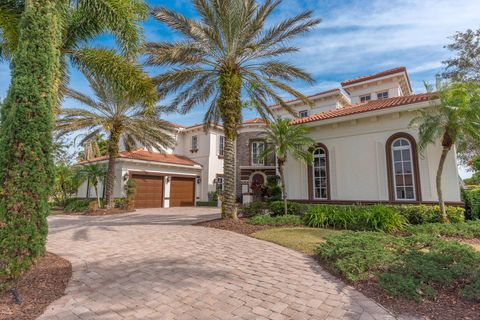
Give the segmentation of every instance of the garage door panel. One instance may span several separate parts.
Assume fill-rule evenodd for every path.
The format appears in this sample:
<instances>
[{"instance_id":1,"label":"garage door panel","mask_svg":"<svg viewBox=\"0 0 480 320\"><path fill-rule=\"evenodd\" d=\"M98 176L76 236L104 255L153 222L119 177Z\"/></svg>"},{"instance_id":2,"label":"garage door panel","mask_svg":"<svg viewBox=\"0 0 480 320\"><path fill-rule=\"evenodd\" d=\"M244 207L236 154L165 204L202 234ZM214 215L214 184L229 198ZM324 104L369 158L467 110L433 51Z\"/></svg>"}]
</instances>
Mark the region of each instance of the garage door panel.
<instances>
[{"instance_id":1,"label":"garage door panel","mask_svg":"<svg viewBox=\"0 0 480 320\"><path fill-rule=\"evenodd\" d=\"M163 203L163 176L153 176L147 175L135 174L131 176L137 185L136 189L135 202L135 208L155 208L162 207Z\"/></svg>"},{"instance_id":2,"label":"garage door panel","mask_svg":"<svg viewBox=\"0 0 480 320\"><path fill-rule=\"evenodd\" d=\"M170 207L194 206L195 186L195 178L173 177L171 181L170 198Z\"/></svg>"}]
</instances>

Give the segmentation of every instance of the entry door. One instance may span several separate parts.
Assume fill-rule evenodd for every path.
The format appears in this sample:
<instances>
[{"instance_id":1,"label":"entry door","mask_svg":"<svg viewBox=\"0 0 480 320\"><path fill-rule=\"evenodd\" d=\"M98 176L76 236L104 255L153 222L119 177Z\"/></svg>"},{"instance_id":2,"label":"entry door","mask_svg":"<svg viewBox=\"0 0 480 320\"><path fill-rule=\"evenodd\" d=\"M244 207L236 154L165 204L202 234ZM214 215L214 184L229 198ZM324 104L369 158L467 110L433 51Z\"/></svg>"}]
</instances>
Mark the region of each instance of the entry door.
<instances>
[{"instance_id":1,"label":"entry door","mask_svg":"<svg viewBox=\"0 0 480 320\"><path fill-rule=\"evenodd\" d=\"M195 188L195 178L172 177L171 181L170 192L170 207L194 206Z\"/></svg>"},{"instance_id":2,"label":"entry door","mask_svg":"<svg viewBox=\"0 0 480 320\"><path fill-rule=\"evenodd\" d=\"M163 190L164 176L157 176L137 174L133 174L132 178L136 183L135 208L158 208L163 207Z\"/></svg>"}]
</instances>

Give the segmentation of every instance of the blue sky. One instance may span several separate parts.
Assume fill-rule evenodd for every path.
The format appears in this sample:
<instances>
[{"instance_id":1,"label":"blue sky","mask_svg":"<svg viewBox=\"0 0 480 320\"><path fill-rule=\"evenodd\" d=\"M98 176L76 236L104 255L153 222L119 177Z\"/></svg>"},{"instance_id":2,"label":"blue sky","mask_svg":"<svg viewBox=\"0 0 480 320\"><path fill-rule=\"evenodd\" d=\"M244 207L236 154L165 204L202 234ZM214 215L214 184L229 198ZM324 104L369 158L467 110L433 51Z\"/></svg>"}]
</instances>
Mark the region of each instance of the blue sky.
<instances>
[{"instance_id":1,"label":"blue sky","mask_svg":"<svg viewBox=\"0 0 480 320\"><path fill-rule=\"evenodd\" d=\"M480 28L480 1L476 0L315 0L284 0L280 8L272 14L269 23L274 23L282 19L290 17L306 9L314 10L314 16L322 19L322 23L312 32L295 40L294 44L301 48L300 52L285 57L285 60L292 62L310 72L317 82L313 85L296 84L296 87L306 94L310 94L337 87L342 80L364 75L399 66L407 66L414 92L424 92L423 81L433 82L436 74L442 71L442 62L453 54L443 47L452 41L448 39L457 31ZM148 19L144 24L146 41L172 40L180 37L153 19ZM190 17L195 17L195 11L189 0L146 0L151 6L165 5ZM201 122L206 108L200 107L185 115L172 114L165 116L167 120L186 125ZM10 73L7 63L0 64L0 99L4 98L8 89ZM90 91L85 81L77 72L73 72L70 85L76 89L88 93ZM94 45L111 46L115 44L109 36L102 36L94 41ZM246 111L243 118L247 119L256 116L252 111ZM67 107L75 104L71 101L65 101ZM148 70L152 75L158 70ZM462 168L462 176L467 175Z\"/></svg>"}]
</instances>

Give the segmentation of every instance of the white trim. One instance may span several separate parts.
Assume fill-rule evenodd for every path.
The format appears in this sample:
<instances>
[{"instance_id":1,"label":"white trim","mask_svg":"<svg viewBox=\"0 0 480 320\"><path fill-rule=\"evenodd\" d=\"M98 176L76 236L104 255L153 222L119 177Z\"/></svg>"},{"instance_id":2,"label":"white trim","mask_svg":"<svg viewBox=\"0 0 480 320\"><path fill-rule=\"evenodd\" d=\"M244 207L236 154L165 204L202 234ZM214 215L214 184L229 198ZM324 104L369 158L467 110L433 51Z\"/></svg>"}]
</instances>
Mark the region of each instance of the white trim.
<instances>
[{"instance_id":1,"label":"white trim","mask_svg":"<svg viewBox=\"0 0 480 320\"><path fill-rule=\"evenodd\" d=\"M328 199L328 183L329 183L328 179L329 179L328 167L327 160L328 162L327 153L327 149L326 151L324 147L318 146L312 152L312 154L314 158L312 165L312 179L311 183L313 184L312 195L314 200L324 200ZM325 176L326 186L324 187L323 188L320 184L320 195L322 189L326 189L326 197L317 197L315 196L316 192L316 188L315 181L316 180L315 173L315 157L314 153L320 149L324 150L323 151L323 155L318 155L319 159L323 158L325 159L325 163L324 167L325 171ZM323 168L320 164L319 169ZM317 179L320 179L320 182L322 177L321 176Z\"/></svg>"},{"instance_id":2,"label":"white trim","mask_svg":"<svg viewBox=\"0 0 480 320\"><path fill-rule=\"evenodd\" d=\"M415 172L412 146L411 142L407 139L403 137L400 137L394 140L393 140L390 146L389 145L392 159L392 171L394 171L389 174L393 174L394 197L396 201L416 201L417 199L416 193L415 178L416 172ZM410 157L410 161L412 180L413 194L413 198L399 199L397 195L397 189L396 176L394 150L404 151L402 150L409 150ZM394 147L394 143L401 140L408 142L408 146L402 146ZM402 177L404 178L406 174L403 165L404 160L402 154L402 160L399 162L402 162ZM403 188L405 189L407 186L404 185Z\"/></svg>"}]
</instances>

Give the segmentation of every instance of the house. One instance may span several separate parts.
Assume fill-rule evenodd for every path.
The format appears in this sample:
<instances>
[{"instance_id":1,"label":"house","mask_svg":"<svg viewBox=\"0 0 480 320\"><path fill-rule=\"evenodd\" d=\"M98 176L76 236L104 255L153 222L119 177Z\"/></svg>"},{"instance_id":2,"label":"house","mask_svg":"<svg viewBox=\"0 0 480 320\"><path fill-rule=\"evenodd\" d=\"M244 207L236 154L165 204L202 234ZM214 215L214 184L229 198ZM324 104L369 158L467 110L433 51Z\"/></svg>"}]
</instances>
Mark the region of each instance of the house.
<instances>
[{"instance_id":1,"label":"house","mask_svg":"<svg viewBox=\"0 0 480 320\"><path fill-rule=\"evenodd\" d=\"M333 203L433 203L437 201L435 177L441 150L440 144L431 145L420 155L417 145L418 131L408 125L420 109L433 108L432 95L427 93L413 94L406 68L399 67L374 74L343 81L339 88L325 91L309 96L314 106L307 106L300 100L287 101L296 116L294 117L279 104L270 107L276 117L292 118L292 124L304 124L310 128L310 135L317 142L312 151L315 162L307 165L290 158L285 167L287 195L289 199L306 202ZM177 128L177 146L163 155L148 152L142 149L131 153L123 152L118 161L115 197L121 197L124 180L131 178L138 180L137 203L143 206L165 206L192 205L197 200L207 200L208 192L223 188L223 143L222 126L217 126L206 134L201 125ZM275 158L271 157L263 160L259 156L266 144L263 137L265 125L262 119L252 119L243 122L240 127L236 144L237 164L237 197L247 202L251 200L251 183L265 183L269 176L276 176ZM443 175L444 196L447 202L453 204L461 202L455 150L448 154ZM78 194L84 197L86 190L81 189Z\"/></svg>"}]
</instances>

